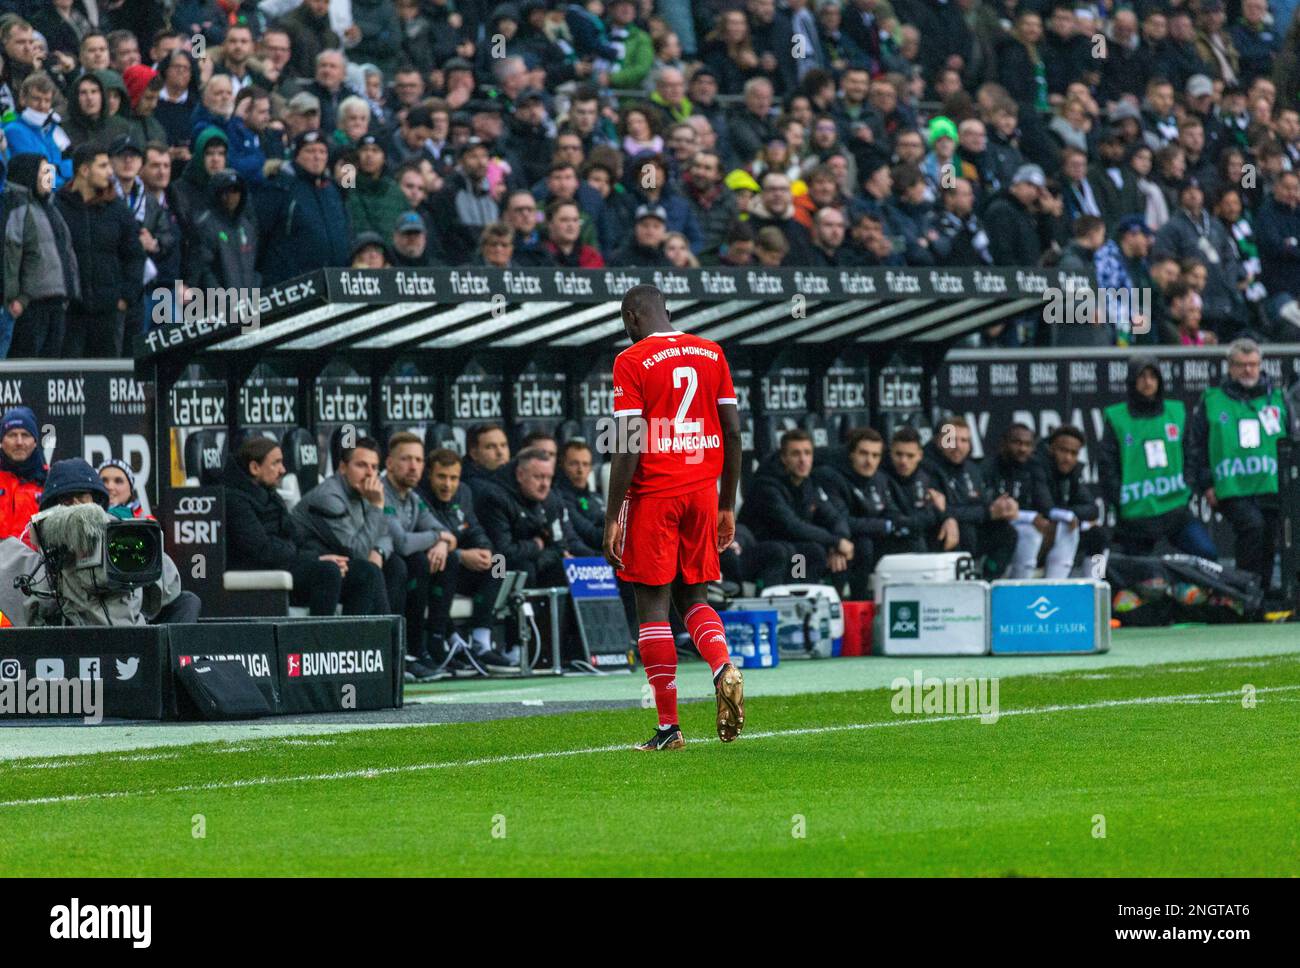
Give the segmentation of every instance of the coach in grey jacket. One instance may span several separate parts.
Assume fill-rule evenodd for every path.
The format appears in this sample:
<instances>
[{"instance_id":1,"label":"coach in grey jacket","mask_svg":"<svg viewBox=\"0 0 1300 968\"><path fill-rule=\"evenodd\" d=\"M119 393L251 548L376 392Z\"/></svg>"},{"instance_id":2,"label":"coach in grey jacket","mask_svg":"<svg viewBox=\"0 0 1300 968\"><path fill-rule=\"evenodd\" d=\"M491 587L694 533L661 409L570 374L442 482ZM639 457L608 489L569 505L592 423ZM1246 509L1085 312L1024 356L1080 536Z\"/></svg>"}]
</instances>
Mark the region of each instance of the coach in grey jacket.
<instances>
[{"instance_id":1,"label":"coach in grey jacket","mask_svg":"<svg viewBox=\"0 0 1300 968\"><path fill-rule=\"evenodd\" d=\"M60 357L62 350L67 300L80 297L79 272L67 225L53 202L54 167L39 154L16 154L10 162L5 202L4 247L4 305L15 319L9 358Z\"/></svg>"},{"instance_id":2,"label":"coach in grey jacket","mask_svg":"<svg viewBox=\"0 0 1300 968\"><path fill-rule=\"evenodd\" d=\"M379 476L379 444L370 437L356 439L355 445L342 451L336 474L326 479L304 496L293 512L304 534L304 548L315 554L337 554L361 561L369 561L383 570L388 593L388 613L401 614L393 609L394 599L400 601L407 577L405 563L395 553L390 525L385 512L384 486Z\"/></svg>"}]
</instances>

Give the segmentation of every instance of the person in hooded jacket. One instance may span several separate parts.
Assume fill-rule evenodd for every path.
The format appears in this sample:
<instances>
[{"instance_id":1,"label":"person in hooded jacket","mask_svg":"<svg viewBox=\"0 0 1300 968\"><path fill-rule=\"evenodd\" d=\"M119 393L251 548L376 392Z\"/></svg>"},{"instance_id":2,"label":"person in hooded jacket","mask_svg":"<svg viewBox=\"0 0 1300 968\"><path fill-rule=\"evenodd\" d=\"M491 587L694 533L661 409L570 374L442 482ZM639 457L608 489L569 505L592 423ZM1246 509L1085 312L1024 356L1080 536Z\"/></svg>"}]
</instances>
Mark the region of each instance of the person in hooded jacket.
<instances>
[{"instance_id":1,"label":"person in hooded jacket","mask_svg":"<svg viewBox=\"0 0 1300 968\"><path fill-rule=\"evenodd\" d=\"M56 189L62 186L71 176L71 162L64 157L64 151L71 146L71 140L61 124L61 117L53 108L57 88L49 76L41 72L30 75L23 83L20 93L21 114L3 125L4 138L8 143L11 158L26 153L36 153L42 155L56 167Z\"/></svg>"},{"instance_id":2,"label":"person in hooded jacket","mask_svg":"<svg viewBox=\"0 0 1300 968\"><path fill-rule=\"evenodd\" d=\"M27 153L11 157L6 190L4 234L4 305L15 321L8 356L12 358L61 356L68 300L80 296L79 272L69 230L54 201L55 167L39 154Z\"/></svg>"},{"instance_id":3,"label":"person in hooded jacket","mask_svg":"<svg viewBox=\"0 0 1300 968\"><path fill-rule=\"evenodd\" d=\"M987 493L981 468L970 456L972 448L971 430L963 416L949 416L936 427L934 436L926 445L922 465L944 495L947 512L957 523L959 537L957 548L983 560L981 573L987 581L1001 577L1010 563L1016 544L1016 532L1011 523L1019 512L1018 502L1007 494L991 496Z\"/></svg>"},{"instance_id":4,"label":"person in hooded jacket","mask_svg":"<svg viewBox=\"0 0 1300 968\"><path fill-rule=\"evenodd\" d=\"M6 411L0 421L0 538L19 538L23 533L31 517L38 512L49 469L40 444L37 422L32 409L19 405Z\"/></svg>"},{"instance_id":5,"label":"person in hooded jacket","mask_svg":"<svg viewBox=\"0 0 1300 968\"><path fill-rule=\"evenodd\" d=\"M228 141L224 132L214 127L208 127L198 134L193 143L192 156L178 179L173 180L173 192L175 203L175 213L183 229L187 248L194 222L210 200L210 182L212 175L228 168Z\"/></svg>"},{"instance_id":6,"label":"person in hooded jacket","mask_svg":"<svg viewBox=\"0 0 1300 968\"><path fill-rule=\"evenodd\" d=\"M356 169L355 184L347 193L346 202L354 233L372 232L387 240L393 236L399 218L409 209L410 204L403 192L385 170L386 155L382 139L374 134L366 134L360 138L355 149L346 152L343 157Z\"/></svg>"},{"instance_id":7,"label":"person in hooded jacket","mask_svg":"<svg viewBox=\"0 0 1300 968\"><path fill-rule=\"evenodd\" d=\"M739 522L750 529L757 541L750 572L761 589L793 581L819 582L829 575L847 576L852 568L862 568L873 552L869 540L862 536L855 539L840 505L832 499L825 486L813 477L814 452L810 433L798 428L783 433L778 452L764 460L751 482L739 515Z\"/></svg>"},{"instance_id":8,"label":"person in hooded jacket","mask_svg":"<svg viewBox=\"0 0 1300 968\"><path fill-rule=\"evenodd\" d=\"M257 221L263 232L260 269L265 284L278 282L309 271L329 266L349 265L349 241L352 237L349 217L342 196L328 172L328 149L321 131L306 131L295 139L291 162L283 166L257 199Z\"/></svg>"},{"instance_id":9,"label":"person in hooded jacket","mask_svg":"<svg viewBox=\"0 0 1300 968\"><path fill-rule=\"evenodd\" d=\"M248 203L248 188L239 174L233 170L227 169L211 176L209 202L194 221L192 235L184 277L188 285L205 289L222 288L254 289L260 286L260 275L257 270L258 238L257 226Z\"/></svg>"},{"instance_id":10,"label":"person in hooded jacket","mask_svg":"<svg viewBox=\"0 0 1300 968\"><path fill-rule=\"evenodd\" d=\"M1013 423L1002 436L998 454L984 466L984 485L986 493L1000 497L1004 495L1015 500L1018 510L1012 522L1017 538L1015 550L1006 576L1011 579L1031 578L1035 569L1044 537L1055 525L1048 516L1053 504L1042 463L1033 459L1036 436L1031 428L1021 423Z\"/></svg>"},{"instance_id":11,"label":"person in hooded jacket","mask_svg":"<svg viewBox=\"0 0 1300 968\"><path fill-rule=\"evenodd\" d=\"M105 85L100 72L89 72L78 79L69 98L68 114L63 125L73 148L88 144L94 144L106 149L117 138L130 132L127 120L110 111Z\"/></svg>"},{"instance_id":12,"label":"person in hooded jacket","mask_svg":"<svg viewBox=\"0 0 1300 968\"><path fill-rule=\"evenodd\" d=\"M1165 399L1160 363L1152 356L1138 356L1129 361L1125 400L1103 410L1104 426L1098 462L1101 497L1116 511L1116 525L1112 540L1118 551L1130 555L1150 555L1163 538L1180 551L1217 561L1217 549L1201 521L1188 508L1191 493L1185 473L1186 408L1181 401Z\"/></svg>"},{"instance_id":13,"label":"person in hooded jacket","mask_svg":"<svg viewBox=\"0 0 1300 968\"><path fill-rule=\"evenodd\" d=\"M831 450L813 470L813 477L840 506L842 515L847 519L851 537L862 554L862 560L858 562L856 553L850 568L850 598L859 600L870 598L869 578L880 558L888 554L925 552L925 543L921 534L913 530L913 517L902 508L902 496L888 474L879 472L885 451L883 437L875 428L865 427L851 431L844 447Z\"/></svg>"},{"instance_id":14,"label":"person in hooded jacket","mask_svg":"<svg viewBox=\"0 0 1300 968\"><path fill-rule=\"evenodd\" d=\"M1290 423L1287 403L1282 391L1262 370L1262 353L1256 341L1241 336L1228 347L1228 375L1219 386L1206 388L1194 410L1188 426L1186 452L1188 481L1193 491L1222 514L1234 531L1235 566L1258 575L1263 592L1267 593L1271 584L1276 543L1281 530L1277 441L1287 434Z\"/></svg>"}]
</instances>

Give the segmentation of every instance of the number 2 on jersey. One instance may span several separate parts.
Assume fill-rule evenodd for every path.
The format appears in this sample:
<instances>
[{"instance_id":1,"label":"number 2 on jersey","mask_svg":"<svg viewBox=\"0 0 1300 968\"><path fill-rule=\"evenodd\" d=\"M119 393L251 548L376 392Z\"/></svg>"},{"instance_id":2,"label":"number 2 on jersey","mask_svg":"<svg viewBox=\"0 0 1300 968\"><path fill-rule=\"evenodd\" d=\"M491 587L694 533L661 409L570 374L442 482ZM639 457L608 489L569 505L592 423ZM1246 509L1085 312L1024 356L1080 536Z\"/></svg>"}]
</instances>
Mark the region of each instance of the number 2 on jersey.
<instances>
[{"instance_id":1,"label":"number 2 on jersey","mask_svg":"<svg viewBox=\"0 0 1300 968\"><path fill-rule=\"evenodd\" d=\"M703 420L688 420L687 415L698 388L698 373L694 367L681 366L674 368L672 375L674 389L679 389L684 383L686 388L677 411L674 423L675 432L682 435L703 433Z\"/></svg>"}]
</instances>

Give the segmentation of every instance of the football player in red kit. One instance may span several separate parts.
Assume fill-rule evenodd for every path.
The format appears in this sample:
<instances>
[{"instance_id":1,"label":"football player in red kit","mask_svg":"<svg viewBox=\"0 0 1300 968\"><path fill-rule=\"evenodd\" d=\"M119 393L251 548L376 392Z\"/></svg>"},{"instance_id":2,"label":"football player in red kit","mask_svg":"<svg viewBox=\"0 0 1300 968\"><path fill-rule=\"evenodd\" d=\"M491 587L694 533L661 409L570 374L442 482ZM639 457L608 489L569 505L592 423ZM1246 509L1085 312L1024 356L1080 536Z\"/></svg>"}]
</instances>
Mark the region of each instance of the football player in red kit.
<instances>
[{"instance_id":1,"label":"football player in red kit","mask_svg":"<svg viewBox=\"0 0 1300 968\"><path fill-rule=\"evenodd\" d=\"M633 345L619 354L613 368L613 397L618 436L613 452L603 543L604 556L634 589L639 623L639 651L655 696L659 726L654 736L636 748L645 751L680 749L686 744L677 719L676 648L669 622L669 603L675 605L701 655L712 669L717 703L716 731L723 742L733 741L744 725L743 676L730 662L723 626L716 611L705 602L707 584L720 578L719 553L735 539L734 505L741 465L741 438L736 396L727 362L717 343L672 329L662 292L652 285L631 287L622 301L621 318Z\"/></svg>"}]
</instances>

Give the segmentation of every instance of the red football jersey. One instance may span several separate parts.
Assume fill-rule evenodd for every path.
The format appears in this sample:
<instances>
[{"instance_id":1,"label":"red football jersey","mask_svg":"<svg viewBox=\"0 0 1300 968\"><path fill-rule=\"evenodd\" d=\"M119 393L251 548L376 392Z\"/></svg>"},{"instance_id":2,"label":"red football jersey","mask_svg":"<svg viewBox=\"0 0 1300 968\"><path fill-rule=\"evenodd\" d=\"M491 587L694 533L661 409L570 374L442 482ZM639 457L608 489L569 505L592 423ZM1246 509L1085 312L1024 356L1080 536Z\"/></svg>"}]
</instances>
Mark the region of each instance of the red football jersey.
<instances>
[{"instance_id":1,"label":"red football jersey","mask_svg":"<svg viewBox=\"0 0 1300 968\"><path fill-rule=\"evenodd\" d=\"M614 416L642 416L646 440L640 446L641 455L628 494L670 496L689 493L719 479L723 463L722 437L718 406L737 402L728 364L718 344L698 336L672 331L650 335L618 354L613 367Z\"/></svg>"}]
</instances>

